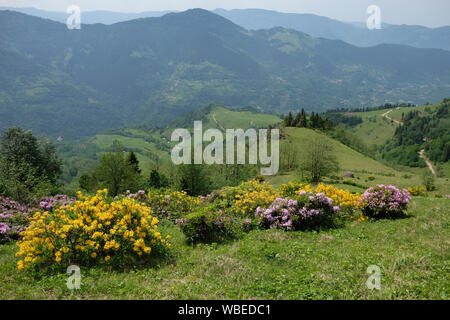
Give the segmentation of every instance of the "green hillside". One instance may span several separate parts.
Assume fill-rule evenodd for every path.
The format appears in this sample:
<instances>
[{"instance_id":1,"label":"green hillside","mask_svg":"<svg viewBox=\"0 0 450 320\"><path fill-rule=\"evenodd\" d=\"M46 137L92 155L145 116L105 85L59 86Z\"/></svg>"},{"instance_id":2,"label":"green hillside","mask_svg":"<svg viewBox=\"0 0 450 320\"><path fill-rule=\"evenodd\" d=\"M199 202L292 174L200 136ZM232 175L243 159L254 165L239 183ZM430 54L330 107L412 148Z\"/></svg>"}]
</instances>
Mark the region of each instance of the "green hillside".
<instances>
[{"instance_id":1,"label":"green hillside","mask_svg":"<svg viewBox=\"0 0 450 320\"><path fill-rule=\"evenodd\" d=\"M412 168L401 166L392 167L373 159L358 152L323 133L309 129L303 128L286 128L282 130L285 137L281 144L281 150L283 150L283 145L288 144L297 151L299 157L301 157L302 152L309 140L321 137L327 140L333 147L336 156L340 166L338 177L342 177L344 172L349 171L354 172L355 178L345 178L339 181L328 179L329 182L349 190L361 192L365 190L361 186L368 187L375 184L393 184L399 187L405 188L417 185L422 185L421 175L429 169L425 168ZM275 185L286 183L300 176L299 172L285 172L273 177L268 178L270 182ZM448 182L448 175L441 178L437 178L436 183L438 192L446 194L450 191L450 185ZM369 176L373 177L373 180L369 180ZM350 185L354 183L360 186ZM351 184L344 184L344 181Z\"/></svg>"},{"instance_id":2,"label":"green hillside","mask_svg":"<svg viewBox=\"0 0 450 320\"><path fill-rule=\"evenodd\" d=\"M283 113L304 108L308 111L324 111L331 108L374 105L394 101L412 101L423 103L450 95L450 52L438 49L423 49L391 44L367 48L356 47L344 42L312 37L304 33L279 27L268 30L249 31L216 14L199 8L183 12L166 14L162 17L139 19L106 26L101 24L85 25L79 30L68 30L65 24L26 15L11 11L0 11L0 131L14 125L56 137L61 136L68 139L91 136L108 129L143 125L155 127L168 123L178 116L188 113L197 107L214 103L239 108L250 106L271 113Z\"/></svg>"},{"instance_id":3,"label":"green hillside","mask_svg":"<svg viewBox=\"0 0 450 320\"><path fill-rule=\"evenodd\" d=\"M110 130L78 142L71 148L62 152L70 167L77 167L78 176L95 164L97 160L102 154L114 150L114 145L119 144L125 151L135 151L145 176L156 166L163 167L170 165L170 152L174 144L170 140L170 135L175 128L187 128L192 129L194 120L202 120L204 130L211 128L225 129L230 128L263 128L280 122L280 118L271 114L258 113L253 110L233 110L217 105L210 105L173 120L170 124L163 128L155 129L141 127ZM283 128L280 149L281 162L286 155L282 153L289 147L297 154L297 160L300 159L308 141L323 137L332 145L340 167L340 172L336 175L340 180L332 179L328 181L350 190L361 192L364 188L377 183L392 184L401 187L408 187L422 184L421 176L428 168L412 168L401 166L392 167L362 154L334 139L330 136L320 131L304 128ZM300 173L296 171L284 172L280 170L279 175L267 178L273 184L277 186L300 177ZM381 115L385 110L363 112L363 118L378 116L377 123L382 124L380 132L396 125L382 119ZM448 172L443 177L437 179L438 192L445 193L450 191L450 186L447 180L449 176ZM341 179L345 171L352 171L356 177ZM76 184L76 177L71 177L66 175L66 180ZM364 120L360 128L367 128L370 121ZM449 167L445 166L443 171L448 171ZM386 139L390 138L386 132ZM60 151L64 149L61 144ZM63 144L67 146L70 142Z\"/></svg>"},{"instance_id":4,"label":"green hillside","mask_svg":"<svg viewBox=\"0 0 450 320\"><path fill-rule=\"evenodd\" d=\"M350 131L365 141L370 145L379 146L383 144L394 135L395 129L397 125L395 122L390 121L386 118L382 116L387 110L375 110L377 111L360 112L354 114L362 118L363 122L355 127L351 128Z\"/></svg>"},{"instance_id":5,"label":"green hillside","mask_svg":"<svg viewBox=\"0 0 450 320\"><path fill-rule=\"evenodd\" d=\"M192 130L194 121L201 120L203 125L203 131L213 127L222 130L229 128L235 129L240 128L245 130L249 128L266 128L281 121L280 117L274 115L256 112L256 110L250 108L239 110L233 110L217 105L210 105L199 109L177 118L162 128L151 128L143 127L108 130L89 138L75 141L66 141L57 145L66 162L66 167L64 178L66 182L76 183L77 177L94 165L101 155L114 150L114 146L118 145L126 151L135 151L144 175L148 174L153 167L170 164L170 152L175 143L170 142L171 132L177 128L185 128ZM70 175L67 171L76 171L76 175Z\"/></svg>"},{"instance_id":6,"label":"green hillside","mask_svg":"<svg viewBox=\"0 0 450 320\"><path fill-rule=\"evenodd\" d=\"M390 109L386 109L366 111L342 111L341 114L348 116L356 116L362 118L362 123L355 126L348 127L347 129L365 141L367 145L380 146L393 137L396 128L402 120L402 114L405 114L411 111L417 111L422 114L428 113L436 109L442 103L436 103L434 104L409 107L403 106Z\"/></svg>"}]
</instances>

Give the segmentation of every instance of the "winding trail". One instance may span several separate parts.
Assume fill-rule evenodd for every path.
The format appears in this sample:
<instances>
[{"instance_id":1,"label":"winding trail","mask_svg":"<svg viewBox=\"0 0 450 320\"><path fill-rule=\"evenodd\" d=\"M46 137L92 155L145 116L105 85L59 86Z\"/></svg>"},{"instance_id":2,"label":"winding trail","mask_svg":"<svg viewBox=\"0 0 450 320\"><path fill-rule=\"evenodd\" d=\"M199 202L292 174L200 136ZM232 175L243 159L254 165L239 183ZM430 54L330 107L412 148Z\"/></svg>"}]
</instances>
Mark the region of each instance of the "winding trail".
<instances>
[{"instance_id":1,"label":"winding trail","mask_svg":"<svg viewBox=\"0 0 450 320\"><path fill-rule=\"evenodd\" d=\"M390 109L390 110L382 114L381 116L386 118L387 119L392 121L400 125L403 125L403 122L392 118L387 115L395 109Z\"/></svg>"},{"instance_id":2,"label":"winding trail","mask_svg":"<svg viewBox=\"0 0 450 320\"><path fill-rule=\"evenodd\" d=\"M436 174L431 161L425 156L425 150L423 149L419 151L419 157L423 159L434 176ZM381 115L383 117L396 123L400 125L403 125L403 122L392 118L387 115L395 109L391 109ZM424 141L426 141L425 139L424 137Z\"/></svg>"},{"instance_id":3,"label":"winding trail","mask_svg":"<svg viewBox=\"0 0 450 320\"><path fill-rule=\"evenodd\" d=\"M217 120L214 113L212 115L213 120L221 130L226 131L226 130Z\"/></svg>"},{"instance_id":4,"label":"winding trail","mask_svg":"<svg viewBox=\"0 0 450 320\"><path fill-rule=\"evenodd\" d=\"M420 158L422 158L426 163L428 167L434 176L435 175L436 175L435 171L431 162L425 155L424 152L425 150L423 149L421 150L420 150L419 154Z\"/></svg>"}]
</instances>

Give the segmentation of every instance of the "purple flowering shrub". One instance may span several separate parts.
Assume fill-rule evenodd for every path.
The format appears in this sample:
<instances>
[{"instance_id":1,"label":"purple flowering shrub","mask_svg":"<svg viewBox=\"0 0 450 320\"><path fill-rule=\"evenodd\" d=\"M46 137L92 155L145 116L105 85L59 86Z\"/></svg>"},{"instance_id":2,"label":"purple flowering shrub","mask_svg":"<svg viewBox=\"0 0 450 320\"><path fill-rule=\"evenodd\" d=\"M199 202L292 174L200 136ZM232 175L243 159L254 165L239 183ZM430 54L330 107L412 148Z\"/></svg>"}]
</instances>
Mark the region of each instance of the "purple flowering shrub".
<instances>
[{"instance_id":1,"label":"purple flowering shrub","mask_svg":"<svg viewBox=\"0 0 450 320\"><path fill-rule=\"evenodd\" d=\"M403 216L406 212L408 203L411 197L407 189L400 190L391 185L388 186L380 184L365 191L361 198L362 207L361 207L364 214L369 217L378 219L381 218L394 218Z\"/></svg>"},{"instance_id":2,"label":"purple flowering shrub","mask_svg":"<svg viewBox=\"0 0 450 320\"><path fill-rule=\"evenodd\" d=\"M239 230L239 225L236 220L229 216L224 214L221 210L217 211L209 207L205 207L180 219L176 219L175 223L180 226L181 230L185 234L188 243L193 244L200 243L219 243L232 238L236 237Z\"/></svg>"},{"instance_id":3,"label":"purple flowering shrub","mask_svg":"<svg viewBox=\"0 0 450 320\"><path fill-rule=\"evenodd\" d=\"M43 211L52 211L58 208L72 203L77 199L71 198L65 195L57 195L52 197L47 197L40 200L35 199L30 204L23 204L9 198L4 198L0 197L0 243L5 243L13 240L17 240L20 238L20 234L28 225L27 217L40 210Z\"/></svg>"},{"instance_id":4,"label":"purple flowering shrub","mask_svg":"<svg viewBox=\"0 0 450 320\"><path fill-rule=\"evenodd\" d=\"M52 211L61 207L65 208L66 206L71 204L75 202L77 198L72 198L67 196L63 194L59 194L51 197L46 197L42 199L39 203L39 206L41 210L50 211Z\"/></svg>"},{"instance_id":5,"label":"purple flowering shrub","mask_svg":"<svg viewBox=\"0 0 450 320\"><path fill-rule=\"evenodd\" d=\"M294 231L299 230L327 227L333 224L334 218L337 214L339 210L339 206L333 206L333 200L322 193L316 193L301 191L299 196L293 199L287 198L276 198L269 208L265 209L258 207L255 216L259 218L259 222L260 226L266 229L281 229Z\"/></svg>"},{"instance_id":6,"label":"purple flowering shrub","mask_svg":"<svg viewBox=\"0 0 450 320\"><path fill-rule=\"evenodd\" d=\"M144 190L140 190L135 193L131 193L130 190L127 190L123 197L125 197L133 199L140 201L146 201L148 198L146 193Z\"/></svg>"},{"instance_id":7,"label":"purple flowering shrub","mask_svg":"<svg viewBox=\"0 0 450 320\"><path fill-rule=\"evenodd\" d=\"M10 241L19 239L20 232L24 230L28 224L26 217L31 213L33 213L35 209L28 205L23 205L18 202L8 198L4 198L0 197L0 243L6 243Z\"/></svg>"},{"instance_id":8,"label":"purple flowering shrub","mask_svg":"<svg viewBox=\"0 0 450 320\"><path fill-rule=\"evenodd\" d=\"M354 178L354 176L353 172L349 171L347 171L344 173L344 177Z\"/></svg>"}]
</instances>

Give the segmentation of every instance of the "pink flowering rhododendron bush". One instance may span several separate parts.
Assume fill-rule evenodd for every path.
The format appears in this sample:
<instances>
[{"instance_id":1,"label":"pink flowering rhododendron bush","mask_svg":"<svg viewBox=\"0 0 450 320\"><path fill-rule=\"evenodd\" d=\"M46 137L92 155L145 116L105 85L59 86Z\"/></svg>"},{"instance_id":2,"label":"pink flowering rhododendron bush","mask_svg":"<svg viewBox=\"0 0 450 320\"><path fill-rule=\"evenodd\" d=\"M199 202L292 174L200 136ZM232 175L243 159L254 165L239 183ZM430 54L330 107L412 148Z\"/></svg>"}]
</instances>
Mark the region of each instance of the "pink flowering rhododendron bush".
<instances>
[{"instance_id":1,"label":"pink flowering rhododendron bush","mask_svg":"<svg viewBox=\"0 0 450 320\"><path fill-rule=\"evenodd\" d=\"M19 239L20 233L25 229L28 224L27 217L32 212L35 210L29 205L20 204L20 203L9 198L0 197L0 243L6 243L10 241Z\"/></svg>"},{"instance_id":2,"label":"pink flowering rhododendron bush","mask_svg":"<svg viewBox=\"0 0 450 320\"><path fill-rule=\"evenodd\" d=\"M361 198L362 210L365 215L371 218L394 218L403 216L406 213L408 202L412 199L407 189L400 190L391 185L388 186L380 184L365 191Z\"/></svg>"},{"instance_id":3,"label":"pink flowering rhododendron bush","mask_svg":"<svg viewBox=\"0 0 450 320\"><path fill-rule=\"evenodd\" d=\"M0 197L0 243L6 243L10 241L20 239L20 234L29 224L27 217L30 217L35 211L40 210L52 211L60 207L73 203L76 198L71 198L66 195L58 195L51 197L46 197L40 200L35 199L30 203L26 204L22 204L17 201L7 198Z\"/></svg>"},{"instance_id":4,"label":"pink flowering rhododendron bush","mask_svg":"<svg viewBox=\"0 0 450 320\"><path fill-rule=\"evenodd\" d=\"M259 219L260 226L264 228L275 228L287 230L299 230L315 228L328 227L332 225L335 217L339 210L339 206L333 205L333 199L326 197L324 193L317 193L302 191L299 196L293 199L285 198L276 198L269 208L265 209L258 207L256 211L256 215Z\"/></svg>"}]
</instances>

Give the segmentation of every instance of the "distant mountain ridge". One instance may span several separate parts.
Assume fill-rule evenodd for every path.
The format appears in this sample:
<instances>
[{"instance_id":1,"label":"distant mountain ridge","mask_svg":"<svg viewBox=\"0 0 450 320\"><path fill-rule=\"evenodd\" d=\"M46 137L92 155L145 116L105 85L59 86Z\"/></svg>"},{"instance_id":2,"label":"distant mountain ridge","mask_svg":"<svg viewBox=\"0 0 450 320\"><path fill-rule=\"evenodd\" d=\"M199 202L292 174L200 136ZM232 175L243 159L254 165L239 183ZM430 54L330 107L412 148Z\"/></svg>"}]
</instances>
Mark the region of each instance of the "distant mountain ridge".
<instances>
[{"instance_id":1,"label":"distant mountain ridge","mask_svg":"<svg viewBox=\"0 0 450 320\"><path fill-rule=\"evenodd\" d=\"M259 110L274 113L284 113L304 107L308 111L321 111L331 108L369 106L402 101L418 103L437 101L450 94L450 52L437 49L418 49L406 46L384 45L368 48L359 48L340 41L314 38L304 33L279 27L268 30L249 31L220 16L205 10L196 9L178 13L170 13L158 18L144 18L108 25L83 25L81 30L68 30L64 24L11 11L0 11L0 130L13 124L55 136L71 137L91 135L109 128L142 125L161 125L177 116L214 102L229 107L253 107Z\"/></svg>"},{"instance_id":2,"label":"distant mountain ridge","mask_svg":"<svg viewBox=\"0 0 450 320\"><path fill-rule=\"evenodd\" d=\"M94 11L82 11L82 24L92 24L101 23L107 25L132 20L142 18L155 17L159 17L174 11L147 11L139 13L127 13L99 10ZM17 8L13 7L0 7L0 10L9 10L56 21L57 22L66 23L69 14L63 12L42 10L30 7Z\"/></svg>"},{"instance_id":3,"label":"distant mountain ridge","mask_svg":"<svg viewBox=\"0 0 450 320\"><path fill-rule=\"evenodd\" d=\"M263 29L268 29L279 26L303 32L315 37L337 40L341 40L354 45L366 47L382 44L396 44L407 45L420 48L437 48L450 50L450 26L435 28L413 25L401 25L383 24L381 29L370 30L360 23L346 23L325 17L312 14L285 13L274 11L258 9L236 9L232 10L216 9L214 12L250 30Z\"/></svg>"},{"instance_id":4,"label":"distant mountain ridge","mask_svg":"<svg viewBox=\"0 0 450 320\"><path fill-rule=\"evenodd\" d=\"M382 23L382 30L371 30L367 29L364 22L357 22L349 23L313 14L297 13L287 13L261 9L235 9L231 10L215 9L213 12L249 30L268 29L276 27L282 27L303 32L315 37L344 41L353 45L366 47L381 44L399 44L422 48L437 48L450 50L450 26L431 28L415 25L397 25ZM87 11L82 13L82 23L89 24L102 23L106 25L140 18L159 17L174 11L149 11L138 13L125 13L106 11ZM11 10L60 22L65 23L69 14L62 12L55 12L29 8L0 7L0 10Z\"/></svg>"}]
</instances>

